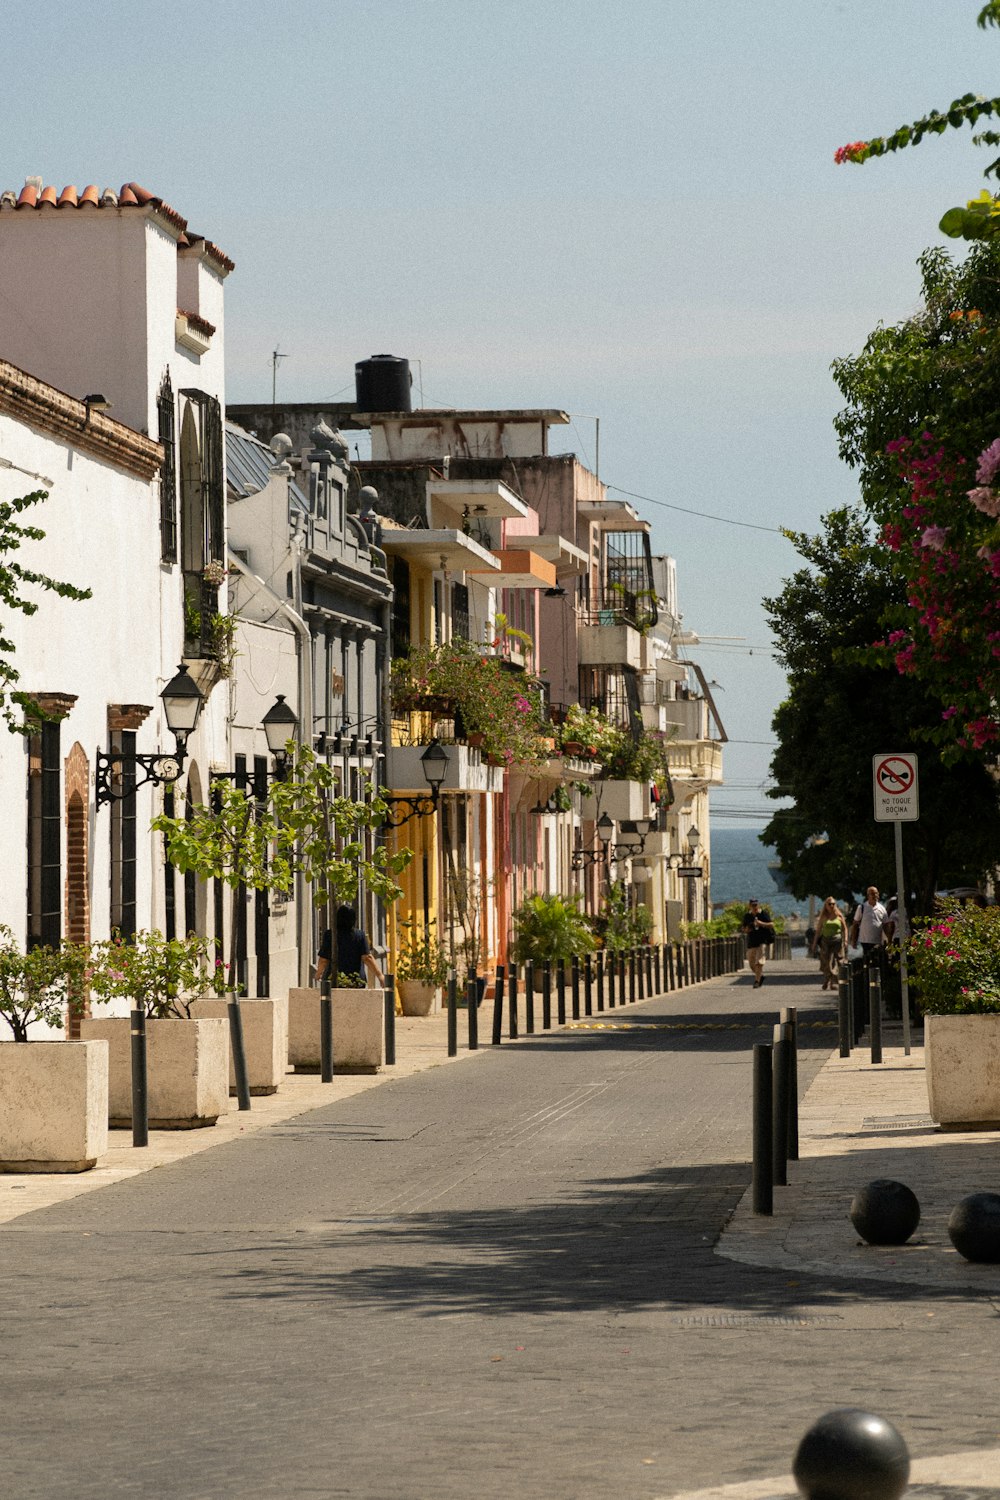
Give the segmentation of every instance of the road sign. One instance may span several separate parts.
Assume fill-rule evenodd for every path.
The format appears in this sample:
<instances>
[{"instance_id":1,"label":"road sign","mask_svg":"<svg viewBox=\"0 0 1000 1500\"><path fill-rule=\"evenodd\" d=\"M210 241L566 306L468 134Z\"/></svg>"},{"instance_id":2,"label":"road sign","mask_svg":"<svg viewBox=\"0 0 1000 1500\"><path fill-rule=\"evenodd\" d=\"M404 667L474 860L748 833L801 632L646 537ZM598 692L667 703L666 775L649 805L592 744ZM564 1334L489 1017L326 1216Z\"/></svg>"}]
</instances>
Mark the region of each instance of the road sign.
<instances>
[{"instance_id":1,"label":"road sign","mask_svg":"<svg viewBox=\"0 0 1000 1500\"><path fill-rule=\"evenodd\" d=\"M874 816L876 821L900 822L919 820L917 755L908 752L877 755L873 757L873 778Z\"/></svg>"},{"instance_id":2,"label":"road sign","mask_svg":"<svg viewBox=\"0 0 1000 1500\"><path fill-rule=\"evenodd\" d=\"M702 878L703 874L703 867L697 866L679 866L676 872L679 878L691 878L693 879Z\"/></svg>"}]
</instances>

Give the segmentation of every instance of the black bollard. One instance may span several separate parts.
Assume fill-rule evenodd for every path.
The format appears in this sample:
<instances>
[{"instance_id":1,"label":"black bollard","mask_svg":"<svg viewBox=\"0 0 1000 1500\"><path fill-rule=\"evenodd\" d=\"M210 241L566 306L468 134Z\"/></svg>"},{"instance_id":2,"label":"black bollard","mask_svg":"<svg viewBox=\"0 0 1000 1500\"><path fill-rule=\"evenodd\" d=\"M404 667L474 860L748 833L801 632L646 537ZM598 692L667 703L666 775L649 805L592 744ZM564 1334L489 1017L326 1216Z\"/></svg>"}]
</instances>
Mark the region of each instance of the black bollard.
<instances>
[{"instance_id":1,"label":"black bollard","mask_svg":"<svg viewBox=\"0 0 1000 1500\"><path fill-rule=\"evenodd\" d=\"M563 1026L566 1022L566 967L564 959L559 959L557 971L557 1019L558 1025Z\"/></svg>"},{"instance_id":2,"label":"black bollard","mask_svg":"<svg viewBox=\"0 0 1000 1500\"><path fill-rule=\"evenodd\" d=\"M838 965L838 1020L839 1054L842 1059L851 1056L850 1008L849 999L849 966L843 962Z\"/></svg>"},{"instance_id":3,"label":"black bollard","mask_svg":"<svg viewBox=\"0 0 1000 1500\"><path fill-rule=\"evenodd\" d=\"M593 994L592 989L593 983L592 956L589 952L584 955L583 965L584 979L584 1012L587 1017L593 1016Z\"/></svg>"},{"instance_id":4,"label":"black bollard","mask_svg":"<svg viewBox=\"0 0 1000 1500\"><path fill-rule=\"evenodd\" d=\"M247 1111L251 1109L251 1100L242 1021L242 1015L238 996L231 991L227 1006L229 1021L231 1052L239 1111Z\"/></svg>"},{"instance_id":5,"label":"black bollard","mask_svg":"<svg viewBox=\"0 0 1000 1500\"><path fill-rule=\"evenodd\" d=\"M780 1021L790 1027L791 1048L789 1054L788 1120L787 1155L789 1160L799 1160L798 1099L797 1068L797 1007L784 1007L780 1013Z\"/></svg>"},{"instance_id":6,"label":"black bollard","mask_svg":"<svg viewBox=\"0 0 1000 1500\"><path fill-rule=\"evenodd\" d=\"M518 980L517 965L512 962L509 967L508 978L508 1033L511 1040L517 1039L519 1034L518 1023Z\"/></svg>"},{"instance_id":7,"label":"black bollard","mask_svg":"<svg viewBox=\"0 0 1000 1500\"><path fill-rule=\"evenodd\" d=\"M656 992L659 996L663 993L662 976L662 970L663 948L661 944L657 944L655 948L654 965L654 973Z\"/></svg>"},{"instance_id":8,"label":"black bollard","mask_svg":"<svg viewBox=\"0 0 1000 1500\"><path fill-rule=\"evenodd\" d=\"M772 1078L771 1045L756 1042L753 1046L753 1120L752 1201L754 1215L773 1215Z\"/></svg>"},{"instance_id":9,"label":"black bollard","mask_svg":"<svg viewBox=\"0 0 1000 1500\"><path fill-rule=\"evenodd\" d=\"M534 999L534 965L530 959L525 966L526 1034L530 1035L534 1034L535 1028Z\"/></svg>"},{"instance_id":10,"label":"black bollard","mask_svg":"<svg viewBox=\"0 0 1000 1500\"><path fill-rule=\"evenodd\" d=\"M542 1022L543 1030L550 1030L552 1017L551 1012L551 963L547 959L543 965L542 979L543 983L542 1012Z\"/></svg>"},{"instance_id":11,"label":"black bollard","mask_svg":"<svg viewBox=\"0 0 1000 1500\"><path fill-rule=\"evenodd\" d=\"M910 1468L908 1449L899 1432L885 1419L855 1407L830 1411L811 1427L801 1440L793 1464L793 1476L804 1500L898 1500L907 1490Z\"/></svg>"},{"instance_id":12,"label":"black bollard","mask_svg":"<svg viewBox=\"0 0 1000 1500\"><path fill-rule=\"evenodd\" d=\"M672 946L668 943L665 950L667 988L672 993L676 988L674 964L674 954Z\"/></svg>"},{"instance_id":13,"label":"black bollard","mask_svg":"<svg viewBox=\"0 0 1000 1500\"><path fill-rule=\"evenodd\" d=\"M882 1023L881 976L876 968L870 975L869 986L869 1033L872 1064L882 1064Z\"/></svg>"},{"instance_id":14,"label":"black bollard","mask_svg":"<svg viewBox=\"0 0 1000 1500\"><path fill-rule=\"evenodd\" d=\"M386 973L383 993L384 1007L384 1038L385 1064L390 1067L396 1064L396 1030L395 989L394 974Z\"/></svg>"},{"instance_id":15,"label":"black bollard","mask_svg":"<svg viewBox=\"0 0 1000 1500\"><path fill-rule=\"evenodd\" d=\"M773 1063L772 1119L773 1181L776 1186L787 1186L789 1087L789 1062L791 1047L790 1026L779 1024L774 1027L772 1052Z\"/></svg>"},{"instance_id":16,"label":"black bollard","mask_svg":"<svg viewBox=\"0 0 1000 1500\"><path fill-rule=\"evenodd\" d=\"M504 1003L504 985L505 971L503 965L498 965L496 969L492 1032L492 1045L497 1046L501 1045L502 1039L503 1007Z\"/></svg>"},{"instance_id":17,"label":"black bollard","mask_svg":"<svg viewBox=\"0 0 1000 1500\"><path fill-rule=\"evenodd\" d=\"M647 943L645 950L646 992L646 999L651 998L655 993L653 984L654 976L653 953L652 945Z\"/></svg>"},{"instance_id":18,"label":"black bollard","mask_svg":"<svg viewBox=\"0 0 1000 1500\"><path fill-rule=\"evenodd\" d=\"M598 1013L603 1013L605 1009L605 975L603 950L598 950L595 955L596 979L596 1003Z\"/></svg>"},{"instance_id":19,"label":"black bollard","mask_svg":"<svg viewBox=\"0 0 1000 1500\"><path fill-rule=\"evenodd\" d=\"M447 1011L447 1039L448 1057L457 1056L457 977L453 972L448 978Z\"/></svg>"},{"instance_id":20,"label":"black bollard","mask_svg":"<svg viewBox=\"0 0 1000 1500\"><path fill-rule=\"evenodd\" d=\"M147 1052L146 1014L143 1007L138 1007L130 1012L132 1123L132 1147L144 1147L148 1145L149 1124L148 1119Z\"/></svg>"},{"instance_id":21,"label":"black bollard","mask_svg":"<svg viewBox=\"0 0 1000 1500\"><path fill-rule=\"evenodd\" d=\"M466 997L468 1016L468 1050L478 1050L478 1013L479 991L478 977L467 977Z\"/></svg>"},{"instance_id":22,"label":"black bollard","mask_svg":"<svg viewBox=\"0 0 1000 1500\"><path fill-rule=\"evenodd\" d=\"M329 968L321 980L320 1003L320 1026L321 1082L332 1082L334 1073L333 1052L333 1005L330 990ZM230 1009L230 1023L232 1027L232 1013Z\"/></svg>"},{"instance_id":23,"label":"black bollard","mask_svg":"<svg viewBox=\"0 0 1000 1500\"><path fill-rule=\"evenodd\" d=\"M637 955L636 950L633 946L629 951L629 1000L632 1005L637 1001Z\"/></svg>"},{"instance_id":24,"label":"black bollard","mask_svg":"<svg viewBox=\"0 0 1000 1500\"><path fill-rule=\"evenodd\" d=\"M615 953L604 949L604 964L606 979L608 1009L616 1009L616 982L617 966Z\"/></svg>"},{"instance_id":25,"label":"black bollard","mask_svg":"<svg viewBox=\"0 0 1000 1500\"><path fill-rule=\"evenodd\" d=\"M578 955L574 955L572 959L571 974L571 1018L575 1021L580 1020L580 964Z\"/></svg>"},{"instance_id":26,"label":"black bollard","mask_svg":"<svg viewBox=\"0 0 1000 1500\"><path fill-rule=\"evenodd\" d=\"M618 986L619 1006L624 1006L627 1002L628 997L627 993L626 970L627 963L625 952L621 949L618 954Z\"/></svg>"}]
</instances>

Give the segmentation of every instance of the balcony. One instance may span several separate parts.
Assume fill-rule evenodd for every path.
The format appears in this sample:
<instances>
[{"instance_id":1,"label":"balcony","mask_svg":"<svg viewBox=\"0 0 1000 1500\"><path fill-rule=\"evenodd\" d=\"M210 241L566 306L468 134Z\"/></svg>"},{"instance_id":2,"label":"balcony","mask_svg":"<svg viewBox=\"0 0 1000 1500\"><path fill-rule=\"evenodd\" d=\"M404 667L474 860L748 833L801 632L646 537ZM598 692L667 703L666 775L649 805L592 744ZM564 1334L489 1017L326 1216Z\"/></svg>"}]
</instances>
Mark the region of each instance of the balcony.
<instances>
[{"instance_id":1,"label":"balcony","mask_svg":"<svg viewBox=\"0 0 1000 1500\"><path fill-rule=\"evenodd\" d=\"M666 747L669 767L672 776L683 781L701 781L714 785L722 785L722 745L716 741L699 740L688 742L669 742Z\"/></svg>"},{"instance_id":2,"label":"balcony","mask_svg":"<svg viewBox=\"0 0 1000 1500\"><path fill-rule=\"evenodd\" d=\"M578 629L577 640L578 659L581 666L627 666L638 671L642 668L644 656L644 640L638 629L628 623L615 623L613 617L606 622L581 624Z\"/></svg>"},{"instance_id":3,"label":"balcony","mask_svg":"<svg viewBox=\"0 0 1000 1500\"><path fill-rule=\"evenodd\" d=\"M490 794L501 792L503 783L503 768L488 765L478 750L465 745L454 744L443 746L448 758L448 765L441 787L442 793ZM386 774L389 789L393 793L427 795L427 785L420 759L427 745L392 746L387 755Z\"/></svg>"}]
</instances>

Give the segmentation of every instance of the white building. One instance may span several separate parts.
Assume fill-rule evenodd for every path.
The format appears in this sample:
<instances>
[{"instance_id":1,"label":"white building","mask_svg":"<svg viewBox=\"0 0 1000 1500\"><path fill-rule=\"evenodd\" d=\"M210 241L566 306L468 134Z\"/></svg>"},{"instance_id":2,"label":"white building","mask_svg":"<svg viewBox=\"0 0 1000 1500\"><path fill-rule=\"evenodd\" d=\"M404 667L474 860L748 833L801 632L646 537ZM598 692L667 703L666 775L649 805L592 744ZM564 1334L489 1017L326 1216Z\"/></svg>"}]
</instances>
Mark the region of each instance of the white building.
<instances>
[{"instance_id":1,"label":"white building","mask_svg":"<svg viewBox=\"0 0 1000 1500\"><path fill-rule=\"evenodd\" d=\"M14 643L21 688L37 696L54 716L30 742L7 735L1 748L0 917L27 941L106 937L110 929L219 932L220 894L164 868L162 842L147 831L165 797L130 756L174 749L158 696L183 659L208 700L190 744L186 786L195 803L207 794L209 770L232 764L227 692L213 691L228 665L225 513L223 285L233 263L164 201L132 183L118 191L44 187L34 178L20 193L0 193L0 359L0 453L0 496L6 499L42 487L51 496L36 513L46 539L23 549L19 561L94 592L83 604L40 593L38 614L2 621ZM117 755L111 767L110 798L97 805L98 755Z\"/></svg>"}]
</instances>

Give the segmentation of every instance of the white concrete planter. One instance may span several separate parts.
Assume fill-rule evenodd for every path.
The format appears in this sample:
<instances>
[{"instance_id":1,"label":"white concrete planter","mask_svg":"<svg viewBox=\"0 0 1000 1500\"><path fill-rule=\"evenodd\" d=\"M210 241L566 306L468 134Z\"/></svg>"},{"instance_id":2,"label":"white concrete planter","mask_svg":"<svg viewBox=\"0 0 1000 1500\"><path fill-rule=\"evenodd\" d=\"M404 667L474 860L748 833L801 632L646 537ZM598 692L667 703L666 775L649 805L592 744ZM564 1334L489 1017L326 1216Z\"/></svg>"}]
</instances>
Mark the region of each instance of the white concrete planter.
<instances>
[{"instance_id":1,"label":"white concrete planter","mask_svg":"<svg viewBox=\"0 0 1000 1500\"><path fill-rule=\"evenodd\" d=\"M600 812L619 822L650 817L650 796L648 783L629 780L613 779L596 783L595 788L596 797L589 805L593 807L599 806Z\"/></svg>"},{"instance_id":2,"label":"white concrete planter","mask_svg":"<svg viewBox=\"0 0 1000 1500\"><path fill-rule=\"evenodd\" d=\"M1000 1014L992 1015L926 1015L924 1021L925 1063L930 1115L945 1129L1000 1128Z\"/></svg>"},{"instance_id":3,"label":"white concrete planter","mask_svg":"<svg viewBox=\"0 0 1000 1500\"><path fill-rule=\"evenodd\" d=\"M416 980L399 980L397 983L403 1016L412 1017L423 1017L439 1011L440 1007L437 1003L439 995L439 987Z\"/></svg>"},{"instance_id":4,"label":"white concrete planter","mask_svg":"<svg viewBox=\"0 0 1000 1500\"><path fill-rule=\"evenodd\" d=\"M251 1095L269 1095L275 1092L285 1077L288 1058L288 998L250 997L240 999L240 1006L249 1084ZM192 1017L214 1017L226 1021L228 1037L228 1004L224 998L206 996L191 1005ZM229 1078L229 1095L236 1094L235 1071L230 1057Z\"/></svg>"},{"instance_id":5,"label":"white concrete planter","mask_svg":"<svg viewBox=\"0 0 1000 1500\"><path fill-rule=\"evenodd\" d=\"M0 1042L0 1172L31 1173L79 1172L92 1168L108 1148L108 1046L104 1041Z\"/></svg>"},{"instance_id":6,"label":"white concrete planter","mask_svg":"<svg viewBox=\"0 0 1000 1500\"><path fill-rule=\"evenodd\" d=\"M344 989L331 989L333 1005L333 1047L335 1071L343 1073L374 1073L380 1070L384 1057L384 1002L382 990ZM288 1001L288 1059L296 1072L317 1072L321 1067L320 989L291 988Z\"/></svg>"},{"instance_id":7,"label":"white concrete planter","mask_svg":"<svg viewBox=\"0 0 1000 1500\"><path fill-rule=\"evenodd\" d=\"M229 1046L228 1023L213 1016L196 1019L155 1019L146 1021L149 1127L160 1129L183 1129L210 1126L229 1109ZM81 1034L89 1039L102 1038L109 1044L109 1119L112 1127L124 1128L132 1126L131 1071L131 1022L129 1018L94 1018L81 1021Z\"/></svg>"}]
</instances>

